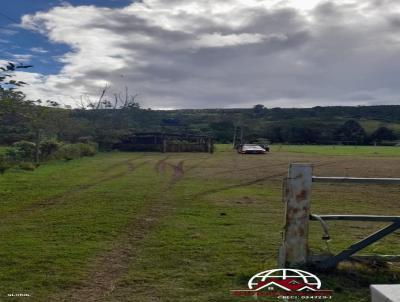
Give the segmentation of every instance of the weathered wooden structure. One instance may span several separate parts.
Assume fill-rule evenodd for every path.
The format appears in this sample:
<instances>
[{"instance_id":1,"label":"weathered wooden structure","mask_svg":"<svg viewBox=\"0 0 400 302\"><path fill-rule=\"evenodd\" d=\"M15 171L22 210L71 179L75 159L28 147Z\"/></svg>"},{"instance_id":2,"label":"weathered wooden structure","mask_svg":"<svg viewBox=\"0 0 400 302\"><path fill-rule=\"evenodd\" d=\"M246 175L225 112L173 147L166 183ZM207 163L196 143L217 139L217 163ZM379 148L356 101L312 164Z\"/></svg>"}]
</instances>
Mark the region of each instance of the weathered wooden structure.
<instances>
[{"instance_id":1,"label":"weathered wooden structure","mask_svg":"<svg viewBox=\"0 0 400 302\"><path fill-rule=\"evenodd\" d=\"M400 229L400 216L356 215L319 215L311 213L311 191L313 182L334 183L352 183L375 184L400 184L400 178L368 178L346 177L319 177L311 175L313 170L311 164L290 164L288 176L284 181L284 194L283 198L285 205L285 226L283 232L283 243L279 251L279 257L278 262L280 267L294 267L308 265L312 265L322 269L330 269L336 267L339 262L351 258L355 260L371 260L395 261L400 259L398 255L385 256L381 255L364 256L355 254L368 246L399 229ZM321 225L323 232L322 240L330 240L327 222L332 220L347 221L363 221L386 222L390 224L365 238L360 241L353 244L338 254L322 255L315 255L309 250L308 243L308 233L310 221L318 221Z\"/></svg>"},{"instance_id":2,"label":"weathered wooden structure","mask_svg":"<svg viewBox=\"0 0 400 302\"><path fill-rule=\"evenodd\" d=\"M212 138L207 136L174 134L159 133L136 133L125 136L114 147L122 151L141 151L164 152L204 152L213 153L214 149L214 144Z\"/></svg>"}]
</instances>

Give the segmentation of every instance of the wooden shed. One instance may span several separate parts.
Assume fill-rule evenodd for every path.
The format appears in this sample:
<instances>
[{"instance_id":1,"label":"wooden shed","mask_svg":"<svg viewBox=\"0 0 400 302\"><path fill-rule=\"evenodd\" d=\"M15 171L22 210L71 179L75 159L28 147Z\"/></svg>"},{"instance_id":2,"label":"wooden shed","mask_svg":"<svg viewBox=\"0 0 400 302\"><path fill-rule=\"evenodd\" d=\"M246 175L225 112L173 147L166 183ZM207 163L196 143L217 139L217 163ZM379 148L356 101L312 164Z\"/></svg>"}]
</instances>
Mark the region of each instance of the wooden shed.
<instances>
[{"instance_id":1,"label":"wooden shed","mask_svg":"<svg viewBox=\"0 0 400 302\"><path fill-rule=\"evenodd\" d=\"M122 137L119 143L115 145L115 148L124 151L141 151L164 152L204 152L213 153L214 149L214 146L212 138L207 136L195 135L169 134L163 133L135 133Z\"/></svg>"}]
</instances>

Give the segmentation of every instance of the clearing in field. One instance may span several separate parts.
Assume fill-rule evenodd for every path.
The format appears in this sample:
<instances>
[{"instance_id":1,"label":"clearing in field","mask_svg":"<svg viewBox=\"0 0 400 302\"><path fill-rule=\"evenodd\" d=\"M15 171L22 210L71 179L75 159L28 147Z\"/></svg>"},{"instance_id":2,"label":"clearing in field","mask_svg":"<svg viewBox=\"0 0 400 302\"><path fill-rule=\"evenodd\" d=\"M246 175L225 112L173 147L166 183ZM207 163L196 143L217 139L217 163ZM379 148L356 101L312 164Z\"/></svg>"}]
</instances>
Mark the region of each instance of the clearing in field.
<instances>
[{"instance_id":1,"label":"clearing in field","mask_svg":"<svg viewBox=\"0 0 400 302\"><path fill-rule=\"evenodd\" d=\"M376 147L274 147L271 153L266 155L238 155L228 146L218 145L215 154L110 153L66 162L57 161L43 165L34 172L11 171L0 177L1 195L0 289L1 301L102 301L138 301L143 302L174 301L249 301L253 299L232 297L229 290L244 287L251 276L260 271L276 268L278 247L281 243L281 233L283 221L282 182L290 162L308 162L314 164L314 174L320 176L400 177L400 154L396 148ZM312 211L322 214L365 214L400 215L397 203L400 193L399 186L332 185L318 184L313 187ZM369 267L356 264L341 265L335 274L318 274L325 286L334 290L334 301L369 301L369 283L398 283L400 274L400 267L392 264ZM368 222L331 222L330 227L332 240L328 247L321 241L321 229L317 223L312 224L310 239L311 248L316 251L339 251L378 228L380 224ZM373 245L366 253L396 254L400 234L396 233ZM30 298L12 298L7 296L13 293L28 293Z\"/></svg>"}]
</instances>

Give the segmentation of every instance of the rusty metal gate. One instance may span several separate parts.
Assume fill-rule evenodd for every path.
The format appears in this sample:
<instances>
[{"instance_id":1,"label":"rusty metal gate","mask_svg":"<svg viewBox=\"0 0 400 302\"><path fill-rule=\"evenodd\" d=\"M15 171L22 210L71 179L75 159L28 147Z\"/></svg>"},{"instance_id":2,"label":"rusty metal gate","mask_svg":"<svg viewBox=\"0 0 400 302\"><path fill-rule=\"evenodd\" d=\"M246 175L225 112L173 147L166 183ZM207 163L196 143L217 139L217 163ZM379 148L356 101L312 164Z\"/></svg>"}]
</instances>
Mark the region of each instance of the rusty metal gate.
<instances>
[{"instance_id":1,"label":"rusty metal gate","mask_svg":"<svg viewBox=\"0 0 400 302\"><path fill-rule=\"evenodd\" d=\"M357 215L319 215L311 213L311 205L310 200L312 185L313 182L333 183L352 183L375 184L400 184L400 178L367 178L345 177L321 177L313 176L313 171L312 164L305 164L297 163L289 165L289 171L288 176L284 181L283 199L285 204L285 224L283 232L283 243L280 247L278 261L280 267L295 267L307 265L312 265L322 269L330 269L336 267L338 263L351 257L359 251L388 235L400 228L400 216ZM366 221L391 222L388 226L374 233L349 247L338 254L321 257L316 257L311 254L308 248L309 221L317 221L321 224L323 231L322 240L330 240L327 222L332 220L353 221ZM396 255L394 256L383 256L380 258L384 260L398 260L400 257ZM356 256L358 259L371 257ZM379 254L375 258L379 258Z\"/></svg>"}]
</instances>

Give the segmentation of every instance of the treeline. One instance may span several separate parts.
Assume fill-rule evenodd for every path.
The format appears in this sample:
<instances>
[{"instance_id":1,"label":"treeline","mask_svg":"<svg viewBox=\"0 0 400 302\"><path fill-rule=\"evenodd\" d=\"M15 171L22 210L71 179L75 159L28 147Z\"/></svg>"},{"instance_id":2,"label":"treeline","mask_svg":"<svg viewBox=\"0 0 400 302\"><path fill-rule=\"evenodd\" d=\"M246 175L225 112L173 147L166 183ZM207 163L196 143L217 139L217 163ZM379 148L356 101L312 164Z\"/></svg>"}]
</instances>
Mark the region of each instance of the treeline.
<instances>
[{"instance_id":1,"label":"treeline","mask_svg":"<svg viewBox=\"0 0 400 302\"><path fill-rule=\"evenodd\" d=\"M19 104L14 102L7 104L2 99L0 111L0 145L9 145L22 140L32 141L52 139L54 140L75 143L90 141L98 143L99 147L104 150L111 149L117 144L122 136L134 132L161 132L211 135L217 142L224 143L232 142L234 132L237 127L242 129L244 140L250 142L262 139L274 143L311 144L388 144L399 139L400 121L400 106L348 107L334 107L302 109L269 109L263 108L261 112L256 108L251 109L211 110L185 110L163 111L152 110L135 107L116 109L64 109L57 106L50 107L35 103L25 104ZM320 116L309 112L328 112L332 108L332 114ZM335 115L346 111L349 115ZM391 114L397 111L399 112L396 117ZM295 111L299 115L292 115ZM366 113L367 118L361 113ZM388 111L388 115L383 114Z\"/></svg>"},{"instance_id":2,"label":"treeline","mask_svg":"<svg viewBox=\"0 0 400 302\"><path fill-rule=\"evenodd\" d=\"M39 162L43 153L40 148L45 141L60 145L67 144L94 144L102 150L110 150L119 143L121 137L138 132L163 132L183 134L198 134L212 136L218 143L231 143L235 130L240 129L244 142L267 141L274 143L313 144L394 144L400 137L400 106L315 107L302 109L294 108L266 108L261 104L248 109L227 109L179 110L163 111L140 108L136 95L131 95L127 89L122 93L108 96L106 86L97 100L87 102L74 109L51 101L28 101L18 88L27 83L12 81L13 73L19 68L31 67L9 63L6 67L0 67L0 145L10 146L21 141L34 143L35 161Z\"/></svg>"},{"instance_id":3,"label":"treeline","mask_svg":"<svg viewBox=\"0 0 400 302\"><path fill-rule=\"evenodd\" d=\"M380 126L369 135L357 120L349 120L340 125L331 127L322 123L320 125L308 126L299 124L297 125L274 125L267 129L265 136L270 142L275 143L309 144L338 144L357 145L380 144L392 144L392 142L397 140L398 136L393 130L385 126Z\"/></svg>"}]
</instances>

